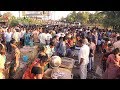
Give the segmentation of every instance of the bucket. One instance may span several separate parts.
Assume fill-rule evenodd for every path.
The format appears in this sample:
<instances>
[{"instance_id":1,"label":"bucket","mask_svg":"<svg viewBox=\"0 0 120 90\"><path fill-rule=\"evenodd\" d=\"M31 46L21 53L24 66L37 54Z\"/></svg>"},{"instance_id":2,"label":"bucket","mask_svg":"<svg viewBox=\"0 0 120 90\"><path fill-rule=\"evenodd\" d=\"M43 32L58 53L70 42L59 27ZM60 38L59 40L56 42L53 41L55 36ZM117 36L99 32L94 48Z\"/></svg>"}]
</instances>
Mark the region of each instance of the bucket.
<instances>
[{"instance_id":1,"label":"bucket","mask_svg":"<svg viewBox=\"0 0 120 90\"><path fill-rule=\"evenodd\" d=\"M28 56L23 56L23 61L26 62L28 61Z\"/></svg>"}]
</instances>

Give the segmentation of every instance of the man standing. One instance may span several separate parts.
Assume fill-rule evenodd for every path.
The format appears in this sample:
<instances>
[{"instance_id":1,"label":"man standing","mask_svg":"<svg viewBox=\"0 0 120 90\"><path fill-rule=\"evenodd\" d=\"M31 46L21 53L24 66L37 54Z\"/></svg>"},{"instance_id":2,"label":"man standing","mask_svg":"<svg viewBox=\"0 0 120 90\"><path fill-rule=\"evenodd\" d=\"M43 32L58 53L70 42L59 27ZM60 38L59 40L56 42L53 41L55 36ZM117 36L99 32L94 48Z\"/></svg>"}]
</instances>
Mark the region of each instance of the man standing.
<instances>
[{"instance_id":1,"label":"man standing","mask_svg":"<svg viewBox=\"0 0 120 90\"><path fill-rule=\"evenodd\" d=\"M39 35L38 37L40 42L40 45L46 45L47 36L45 32L45 30L43 30Z\"/></svg>"},{"instance_id":2,"label":"man standing","mask_svg":"<svg viewBox=\"0 0 120 90\"><path fill-rule=\"evenodd\" d=\"M50 39L51 41L52 36L48 30L46 31L47 41L47 45L51 44L50 43Z\"/></svg>"},{"instance_id":3,"label":"man standing","mask_svg":"<svg viewBox=\"0 0 120 90\"><path fill-rule=\"evenodd\" d=\"M39 43L38 34L39 36L39 31L40 30L36 29L32 32L34 44L37 45Z\"/></svg>"},{"instance_id":4,"label":"man standing","mask_svg":"<svg viewBox=\"0 0 120 90\"><path fill-rule=\"evenodd\" d=\"M118 36L117 39L117 41L113 44L114 48L119 48L120 50L120 36Z\"/></svg>"},{"instance_id":5,"label":"man standing","mask_svg":"<svg viewBox=\"0 0 120 90\"><path fill-rule=\"evenodd\" d=\"M79 72L81 79L86 79L87 77L87 66L89 62L89 55L90 49L88 45L84 44L83 40L79 40L78 43L79 47L80 45L80 50L78 54L79 66L80 70L79 71L81 72Z\"/></svg>"},{"instance_id":6,"label":"man standing","mask_svg":"<svg viewBox=\"0 0 120 90\"><path fill-rule=\"evenodd\" d=\"M10 53L11 51L10 40L11 42L12 36L12 31L11 33L10 28L8 28L6 33L4 35L6 42L7 52Z\"/></svg>"},{"instance_id":7,"label":"man standing","mask_svg":"<svg viewBox=\"0 0 120 90\"><path fill-rule=\"evenodd\" d=\"M13 34L12 38L16 40L16 43L19 48L20 40L20 30L19 29L15 29L13 33Z\"/></svg>"}]
</instances>

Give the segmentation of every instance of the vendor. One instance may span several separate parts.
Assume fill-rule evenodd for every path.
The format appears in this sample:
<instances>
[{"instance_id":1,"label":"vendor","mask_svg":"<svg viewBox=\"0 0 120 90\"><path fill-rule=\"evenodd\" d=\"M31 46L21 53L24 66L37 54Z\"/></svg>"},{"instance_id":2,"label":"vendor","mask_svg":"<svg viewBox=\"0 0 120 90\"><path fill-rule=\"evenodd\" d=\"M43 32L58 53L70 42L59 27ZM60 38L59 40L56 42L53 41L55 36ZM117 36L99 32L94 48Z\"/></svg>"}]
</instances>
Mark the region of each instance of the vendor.
<instances>
[{"instance_id":1,"label":"vendor","mask_svg":"<svg viewBox=\"0 0 120 90\"><path fill-rule=\"evenodd\" d=\"M41 47L40 50L40 52L37 59L35 59L35 60L25 72L23 76L23 79L42 79L43 78L45 66L48 64L48 56L45 52L45 47Z\"/></svg>"},{"instance_id":2,"label":"vendor","mask_svg":"<svg viewBox=\"0 0 120 90\"><path fill-rule=\"evenodd\" d=\"M44 74L44 67L46 66L48 58L46 55L42 55L40 54L39 56L40 62L38 63L34 66L33 67L31 71L32 75L33 75L33 79L42 79Z\"/></svg>"},{"instance_id":3,"label":"vendor","mask_svg":"<svg viewBox=\"0 0 120 90\"><path fill-rule=\"evenodd\" d=\"M10 44L12 48L11 61L11 63L9 73L9 78L12 79L13 79L14 75L15 75L16 71L17 70L19 66L20 52L20 51L16 45L16 43L15 39L12 39L10 42Z\"/></svg>"}]
</instances>

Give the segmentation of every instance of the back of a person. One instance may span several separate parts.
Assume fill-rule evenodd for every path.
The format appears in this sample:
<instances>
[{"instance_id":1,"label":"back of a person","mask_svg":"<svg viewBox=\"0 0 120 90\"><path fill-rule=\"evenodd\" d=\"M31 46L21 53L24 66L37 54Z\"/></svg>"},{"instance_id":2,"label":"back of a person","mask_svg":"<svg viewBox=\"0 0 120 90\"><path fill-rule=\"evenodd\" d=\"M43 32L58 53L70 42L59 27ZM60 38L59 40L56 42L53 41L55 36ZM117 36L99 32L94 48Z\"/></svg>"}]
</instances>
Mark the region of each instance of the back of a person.
<instances>
[{"instance_id":1,"label":"back of a person","mask_svg":"<svg viewBox=\"0 0 120 90\"><path fill-rule=\"evenodd\" d=\"M46 33L40 33L39 36L40 43L45 44L46 44L46 36L47 38Z\"/></svg>"},{"instance_id":2,"label":"back of a person","mask_svg":"<svg viewBox=\"0 0 120 90\"><path fill-rule=\"evenodd\" d=\"M12 38L12 32L8 32L10 33L6 32L5 35L6 42L10 42L10 41Z\"/></svg>"},{"instance_id":3,"label":"back of a person","mask_svg":"<svg viewBox=\"0 0 120 90\"><path fill-rule=\"evenodd\" d=\"M25 30L21 30L20 33L20 38L23 38L26 32Z\"/></svg>"},{"instance_id":4,"label":"back of a person","mask_svg":"<svg viewBox=\"0 0 120 90\"><path fill-rule=\"evenodd\" d=\"M19 32L15 32L13 35L13 37L16 41L17 42L21 41L20 40L20 33Z\"/></svg>"},{"instance_id":5,"label":"back of a person","mask_svg":"<svg viewBox=\"0 0 120 90\"><path fill-rule=\"evenodd\" d=\"M94 42L91 42L89 46L90 48L91 49L92 49L94 54L95 54L96 46Z\"/></svg>"},{"instance_id":6,"label":"back of a person","mask_svg":"<svg viewBox=\"0 0 120 90\"><path fill-rule=\"evenodd\" d=\"M89 63L89 54L90 50L89 46L84 44L83 47L80 48L80 50L82 50L84 54L83 54L85 59L83 63L81 64L84 65Z\"/></svg>"},{"instance_id":7,"label":"back of a person","mask_svg":"<svg viewBox=\"0 0 120 90\"><path fill-rule=\"evenodd\" d=\"M113 44L114 48L119 48L120 50L120 40L118 41Z\"/></svg>"},{"instance_id":8,"label":"back of a person","mask_svg":"<svg viewBox=\"0 0 120 90\"><path fill-rule=\"evenodd\" d=\"M32 35L33 33L33 36L34 42L38 42L38 38L39 32L35 30L36 31L33 31Z\"/></svg>"},{"instance_id":9,"label":"back of a person","mask_svg":"<svg viewBox=\"0 0 120 90\"><path fill-rule=\"evenodd\" d=\"M114 54L110 54L108 57L107 61L108 67L107 67L105 72L103 76L104 79L115 79L117 75L117 72L119 68L116 64L116 61L114 57Z\"/></svg>"},{"instance_id":10,"label":"back of a person","mask_svg":"<svg viewBox=\"0 0 120 90\"><path fill-rule=\"evenodd\" d=\"M52 52L50 46L48 45L46 45L46 50L47 48L46 53L46 55L47 53L50 58L52 56Z\"/></svg>"},{"instance_id":11,"label":"back of a person","mask_svg":"<svg viewBox=\"0 0 120 90\"><path fill-rule=\"evenodd\" d=\"M52 35L48 33L46 35L47 44L49 44L52 37Z\"/></svg>"}]
</instances>

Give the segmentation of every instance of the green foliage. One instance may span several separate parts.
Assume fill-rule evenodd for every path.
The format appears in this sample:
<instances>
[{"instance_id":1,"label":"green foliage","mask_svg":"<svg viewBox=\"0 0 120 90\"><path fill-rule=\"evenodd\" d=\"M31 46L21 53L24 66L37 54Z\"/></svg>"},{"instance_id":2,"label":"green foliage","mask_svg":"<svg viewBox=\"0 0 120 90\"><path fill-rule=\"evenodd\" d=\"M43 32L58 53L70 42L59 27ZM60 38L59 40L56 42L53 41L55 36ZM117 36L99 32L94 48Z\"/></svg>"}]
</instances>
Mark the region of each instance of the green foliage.
<instances>
[{"instance_id":1,"label":"green foliage","mask_svg":"<svg viewBox=\"0 0 120 90\"><path fill-rule=\"evenodd\" d=\"M111 27L116 31L119 31L120 27L120 11L104 11L103 13L105 16L103 24L104 26Z\"/></svg>"},{"instance_id":2,"label":"green foliage","mask_svg":"<svg viewBox=\"0 0 120 90\"><path fill-rule=\"evenodd\" d=\"M74 11L66 17L66 21L69 22L80 22L82 24L95 24L101 22L101 21L103 18L102 14L101 14L97 12L95 14L91 14L88 12L79 12L77 13Z\"/></svg>"},{"instance_id":3,"label":"green foliage","mask_svg":"<svg viewBox=\"0 0 120 90\"><path fill-rule=\"evenodd\" d=\"M73 12L69 14L66 18L66 21L71 23L77 21L77 17L76 19L77 15L77 14L74 10Z\"/></svg>"},{"instance_id":4,"label":"green foliage","mask_svg":"<svg viewBox=\"0 0 120 90\"><path fill-rule=\"evenodd\" d=\"M14 20L11 20L10 25L11 26L13 27L18 25L19 23L20 22L16 19L12 19Z\"/></svg>"},{"instance_id":5,"label":"green foliage","mask_svg":"<svg viewBox=\"0 0 120 90\"><path fill-rule=\"evenodd\" d=\"M119 31L120 27L120 11L104 11L98 12L97 10L94 14L87 12L79 12L77 13L74 11L71 13L65 18L67 22L77 22L75 21L80 22L81 22L82 26L83 25L87 24L95 26L98 25L100 25L108 28L111 27L117 31Z\"/></svg>"}]
</instances>

